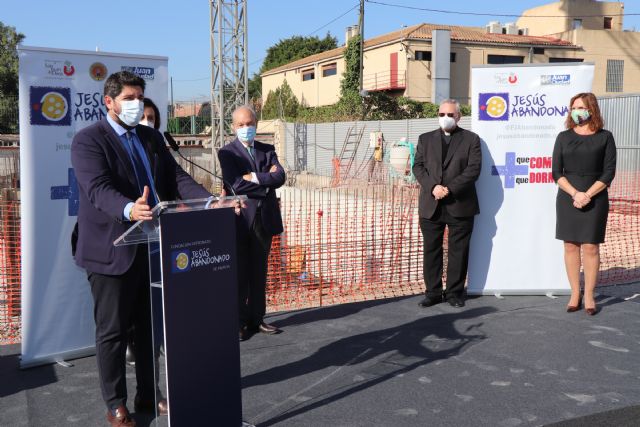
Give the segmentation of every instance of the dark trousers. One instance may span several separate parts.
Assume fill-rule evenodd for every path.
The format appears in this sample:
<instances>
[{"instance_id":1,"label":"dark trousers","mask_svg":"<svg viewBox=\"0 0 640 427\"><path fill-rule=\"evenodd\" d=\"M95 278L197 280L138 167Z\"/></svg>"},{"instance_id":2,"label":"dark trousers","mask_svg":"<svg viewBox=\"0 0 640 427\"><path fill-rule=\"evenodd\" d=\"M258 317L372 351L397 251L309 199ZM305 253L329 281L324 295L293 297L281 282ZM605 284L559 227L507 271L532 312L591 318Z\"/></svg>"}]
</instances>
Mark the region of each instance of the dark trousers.
<instances>
[{"instance_id":1,"label":"dark trousers","mask_svg":"<svg viewBox=\"0 0 640 427\"><path fill-rule=\"evenodd\" d=\"M427 295L435 297L441 296L443 291L442 273L443 269L443 242L445 227L448 227L448 253L447 276L446 296L462 297L468 268L469 246L474 221L474 217L452 217L444 206L439 206L433 217L429 219L420 217L420 226L423 237L423 272Z\"/></svg>"},{"instance_id":2,"label":"dark trousers","mask_svg":"<svg viewBox=\"0 0 640 427\"><path fill-rule=\"evenodd\" d=\"M243 236L239 238L237 251L239 259L238 266L239 316L240 326L257 327L263 320L266 309L265 293L268 264L268 258L273 237L265 231L261 221L260 207L257 212L250 231Z\"/></svg>"},{"instance_id":3,"label":"dark trousers","mask_svg":"<svg viewBox=\"0 0 640 427\"><path fill-rule=\"evenodd\" d=\"M88 271L88 275L94 302L94 316L96 327L96 344L97 360L102 396L108 408L113 409L120 405L126 405L127 398L125 356L129 328L134 325L137 391L145 399L154 399L154 378L148 262L146 246L139 246L134 263L125 274L117 276L104 275Z\"/></svg>"}]
</instances>

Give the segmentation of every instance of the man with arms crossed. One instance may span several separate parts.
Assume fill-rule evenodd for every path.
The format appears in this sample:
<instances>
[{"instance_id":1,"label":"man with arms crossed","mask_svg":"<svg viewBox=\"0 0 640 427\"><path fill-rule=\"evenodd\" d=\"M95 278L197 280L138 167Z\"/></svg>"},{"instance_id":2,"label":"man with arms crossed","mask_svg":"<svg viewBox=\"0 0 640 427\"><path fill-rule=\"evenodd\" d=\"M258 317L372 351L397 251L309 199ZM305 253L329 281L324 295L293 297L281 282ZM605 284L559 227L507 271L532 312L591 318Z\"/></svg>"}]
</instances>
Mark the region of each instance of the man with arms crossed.
<instances>
[{"instance_id":1,"label":"man with arms crossed","mask_svg":"<svg viewBox=\"0 0 640 427\"><path fill-rule=\"evenodd\" d=\"M242 211L237 234L239 303L239 340L247 340L257 332L268 334L280 333L279 329L264 322L263 318L266 310L265 292L267 273L267 263L273 235L283 232L283 224L275 190L284 184L286 175L278 160L274 147L255 140L257 121L255 113L249 106L242 106L233 111L233 128L236 133L236 139L220 149L218 155L225 183L227 193L247 196L246 206Z\"/></svg>"}]
</instances>

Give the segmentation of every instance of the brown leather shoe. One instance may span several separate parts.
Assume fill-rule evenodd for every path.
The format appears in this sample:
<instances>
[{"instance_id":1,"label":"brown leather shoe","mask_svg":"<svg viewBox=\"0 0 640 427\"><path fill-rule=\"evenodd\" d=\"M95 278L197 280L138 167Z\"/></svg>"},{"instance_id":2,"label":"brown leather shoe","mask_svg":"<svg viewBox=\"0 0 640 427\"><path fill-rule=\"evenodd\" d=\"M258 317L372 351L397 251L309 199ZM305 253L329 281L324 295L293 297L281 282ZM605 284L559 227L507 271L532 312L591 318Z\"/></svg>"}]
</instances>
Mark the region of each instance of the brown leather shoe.
<instances>
[{"instance_id":1,"label":"brown leather shoe","mask_svg":"<svg viewBox=\"0 0 640 427\"><path fill-rule=\"evenodd\" d=\"M134 410L137 412L150 413L154 413L154 405L155 403L153 399L144 399L137 394L134 399ZM166 399L160 399L157 404L157 411L158 415L164 416L168 415L168 404Z\"/></svg>"},{"instance_id":2,"label":"brown leather shoe","mask_svg":"<svg viewBox=\"0 0 640 427\"><path fill-rule=\"evenodd\" d=\"M111 427L135 427L136 425L135 421L132 419L130 414L128 410L125 405L121 405L113 411L109 410L107 413L107 421L110 423Z\"/></svg>"},{"instance_id":3,"label":"brown leather shoe","mask_svg":"<svg viewBox=\"0 0 640 427\"><path fill-rule=\"evenodd\" d=\"M282 330L273 325L268 324L264 322L263 322L259 324L257 330L261 333L267 334L271 335L280 333L283 331Z\"/></svg>"}]
</instances>

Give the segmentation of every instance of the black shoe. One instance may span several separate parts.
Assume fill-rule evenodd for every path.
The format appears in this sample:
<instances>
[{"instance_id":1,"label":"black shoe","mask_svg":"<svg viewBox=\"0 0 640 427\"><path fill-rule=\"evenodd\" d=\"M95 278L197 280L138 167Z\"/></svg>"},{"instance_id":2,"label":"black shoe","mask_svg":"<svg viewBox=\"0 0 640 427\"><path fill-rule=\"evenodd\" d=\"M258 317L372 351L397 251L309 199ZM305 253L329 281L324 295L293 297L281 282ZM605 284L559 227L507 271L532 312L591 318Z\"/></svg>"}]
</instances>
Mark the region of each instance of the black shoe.
<instances>
[{"instance_id":1,"label":"black shoe","mask_svg":"<svg viewBox=\"0 0 640 427\"><path fill-rule=\"evenodd\" d=\"M129 345L128 344L126 351L126 364L130 366L135 366L136 361L135 360L135 356L133 348Z\"/></svg>"},{"instance_id":2,"label":"black shoe","mask_svg":"<svg viewBox=\"0 0 640 427\"><path fill-rule=\"evenodd\" d=\"M263 322L258 325L257 330L258 332L270 335L278 334L282 332L282 330L273 325L268 324L264 322Z\"/></svg>"},{"instance_id":3,"label":"black shoe","mask_svg":"<svg viewBox=\"0 0 640 427\"><path fill-rule=\"evenodd\" d=\"M134 401L134 409L137 414L138 412L145 413L153 413L157 410L158 415L164 416L168 415L168 404L166 399L162 398L156 403L154 399L144 399L139 395L136 394Z\"/></svg>"},{"instance_id":4,"label":"black shoe","mask_svg":"<svg viewBox=\"0 0 640 427\"><path fill-rule=\"evenodd\" d=\"M444 299L440 296L426 296L424 299L419 302L419 306L424 307L422 308L430 307L437 304L441 303Z\"/></svg>"},{"instance_id":5,"label":"black shoe","mask_svg":"<svg viewBox=\"0 0 640 427\"><path fill-rule=\"evenodd\" d=\"M255 331L246 326L241 326L239 332L239 340L241 341L245 341L251 338L255 333Z\"/></svg>"},{"instance_id":6,"label":"black shoe","mask_svg":"<svg viewBox=\"0 0 640 427\"><path fill-rule=\"evenodd\" d=\"M452 296L447 298L447 301L451 307L461 308L465 306L465 303L463 299L456 296Z\"/></svg>"}]
</instances>

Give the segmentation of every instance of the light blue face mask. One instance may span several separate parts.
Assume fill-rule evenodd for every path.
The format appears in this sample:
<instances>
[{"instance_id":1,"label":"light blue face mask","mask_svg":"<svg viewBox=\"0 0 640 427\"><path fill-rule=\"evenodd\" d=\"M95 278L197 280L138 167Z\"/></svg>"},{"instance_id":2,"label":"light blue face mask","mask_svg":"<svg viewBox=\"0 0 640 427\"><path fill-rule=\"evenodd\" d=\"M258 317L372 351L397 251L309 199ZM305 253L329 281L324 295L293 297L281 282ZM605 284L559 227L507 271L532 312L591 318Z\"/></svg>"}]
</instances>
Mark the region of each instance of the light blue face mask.
<instances>
[{"instance_id":1,"label":"light blue face mask","mask_svg":"<svg viewBox=\"0 0 640 427\"><path fill-rule=\"evenodd\" d=\"M586 122L590 119L590 115L588 110L584 109L576 109L571 111L571 117L575 124L577 125L581 125Z\"/></svg>"},{"instance_id":2,"label":"light blue face mask","mask_svg":"<svg viewBox=\"0 0 640 427\"><path fill-rule=\"evenodd\" d=\"M242 127L237 129L236 132L237 137L241 142L245 143L249 143L253 141L256 135L256 127L254 126L245 126L247 127Z\"/></svg>"},{"instance_id":3,"label":"light blue face mask","mask_svg":"<svg viewBox=\"0 0 640 427\"><path fill-rule=\"evenodd\" d=\"M138 125L143 115L144 111L144 105L142 101L136 99L134 100L120 101L121 108L121 112L118 114L118 118L125 124L130 127L134 127Z\"/></svg>"}]
</instances>

